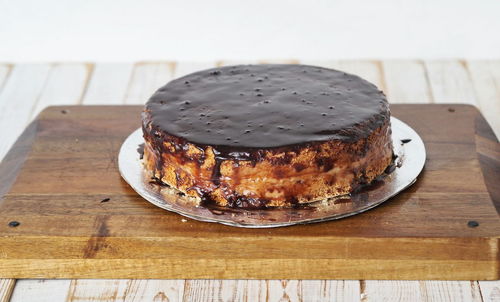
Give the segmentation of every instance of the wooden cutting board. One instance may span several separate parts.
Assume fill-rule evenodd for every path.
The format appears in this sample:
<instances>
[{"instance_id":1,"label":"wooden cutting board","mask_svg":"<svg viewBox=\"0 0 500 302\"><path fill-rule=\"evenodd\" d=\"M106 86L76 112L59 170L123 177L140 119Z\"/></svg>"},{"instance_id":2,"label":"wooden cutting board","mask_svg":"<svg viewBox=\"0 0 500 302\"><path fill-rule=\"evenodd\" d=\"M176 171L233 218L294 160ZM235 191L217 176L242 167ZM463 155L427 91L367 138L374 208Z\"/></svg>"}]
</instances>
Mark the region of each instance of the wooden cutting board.
<instances>
[{"instance_id":1,"label":"wooden cutting board","mask_svg":"<svg viewBox=\"0 0 500 302\"><path fill-rule=\"evenodd\" d=\"M380 206L365 213L335 221L273 229L245 229L194 221L156 207L139 197L119 175L117 164L118 151L124 139L140 125L140 106L95 106L49 107L27 128L0 166L0 196L5 195L0 204L0 278L110 278L325 279L461 279L465 280L498 279L500 268L499 252L500 220L497 211L500 207L500 147L490 128L475 107L464 105L391 105L393 115L413 127L425 141L428 157L424 170L413 186Z\"/></svg>"}]
</instances>

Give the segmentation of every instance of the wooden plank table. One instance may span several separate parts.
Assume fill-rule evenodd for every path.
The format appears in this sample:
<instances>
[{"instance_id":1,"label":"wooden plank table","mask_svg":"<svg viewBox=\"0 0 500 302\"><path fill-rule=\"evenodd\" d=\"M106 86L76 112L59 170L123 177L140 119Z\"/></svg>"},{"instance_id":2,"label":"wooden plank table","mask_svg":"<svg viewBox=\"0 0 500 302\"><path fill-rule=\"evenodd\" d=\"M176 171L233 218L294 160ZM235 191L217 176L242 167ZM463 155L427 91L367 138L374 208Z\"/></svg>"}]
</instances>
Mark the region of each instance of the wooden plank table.
<instances>
[{"instance_id":1,"label":"wooden plank table","mask_svg":"<svg viewBox=\"0 0 500 302\"><path fill-rule=\"evenodd\" d=\"M0 301L118 301L251 301L378 301L383 299L422 301L432 300L447 301L500 301L500 281L397 281L357 280L91 280L87 279L69 280L21 280L1 279L0 284ZM0 130L0 152L0 159L4 156L26 125L46 106L56 104L143 104L154 90L169 80L193 71L213 66L240 63L236 62L192 63L156 62L152 63L96 64L0 64ZM349 61L307 62L289 61L285 62L319 65L340 69L357 74L375 83L385 92L392 103L460 103L473 104L479 108L492 127L498 138L500 130L500 61L454 61ZM492 150L492 156L498 158L498 151Z\"/></svg>"}]
</instances>

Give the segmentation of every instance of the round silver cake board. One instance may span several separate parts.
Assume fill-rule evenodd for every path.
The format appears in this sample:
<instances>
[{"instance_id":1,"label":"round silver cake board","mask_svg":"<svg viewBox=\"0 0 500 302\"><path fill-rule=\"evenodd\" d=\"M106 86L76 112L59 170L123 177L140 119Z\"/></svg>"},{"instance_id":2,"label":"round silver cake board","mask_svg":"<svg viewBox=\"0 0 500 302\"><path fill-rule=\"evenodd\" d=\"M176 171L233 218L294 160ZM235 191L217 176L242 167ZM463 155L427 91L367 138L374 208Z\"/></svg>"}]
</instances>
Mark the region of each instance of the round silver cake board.
<instances>
[{"instance_id":1,"label":"round silver cake board","mask_svg":"<svg viewBox=\"0 0 500 302\"><path fill-rule=\"evenodd\" d=\"M137 149L144 142L141 129L134 131L125 141L120 150L118 161L120 173L127 183L140 195L148 201L159 207L199 221L214 222L237 227L256 228L267 228L319 222L337 219L361 213L374 207L394 196L415 182L424 165L426 158L425 146L418 134L409 126L396 118L392 117L391 122L394 153L398 156L395 160L395 168L393 172L367 186L358 192L349 195L327 199L311 203L304 207L249 210L245 209L214 207L207 208L199 205L194 198L185 195L175 189L152 182L150 178L145 171Z\"/></svg>"}]
</instances>

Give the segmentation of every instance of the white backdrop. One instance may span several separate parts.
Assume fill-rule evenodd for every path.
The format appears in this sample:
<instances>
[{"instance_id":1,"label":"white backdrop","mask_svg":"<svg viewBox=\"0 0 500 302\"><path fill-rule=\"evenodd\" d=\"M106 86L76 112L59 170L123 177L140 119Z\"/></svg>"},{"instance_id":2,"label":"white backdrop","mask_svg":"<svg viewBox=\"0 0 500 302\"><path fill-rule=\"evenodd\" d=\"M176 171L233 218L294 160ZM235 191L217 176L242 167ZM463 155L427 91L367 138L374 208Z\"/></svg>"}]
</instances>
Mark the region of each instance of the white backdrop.
<instances>
[{"instance_id":1,"label":"white backdrop","mask_svg":"<svg viewBox=\"0 0 500 302\"><path fill-rule=\"evenodd\" d=\"M289 1L281 0L257 1L214 0L208 1L180 1L80 0L68 1L46 0L0 0L0 62L53 61L122 61L157 60L211 61L221 59L293 59L406 58L466 58L473 59L500 58L500 0L467 1L445 0L440 1L424 0L403 1L391 0L361 1Z\"/></svg>"}]
</instances>

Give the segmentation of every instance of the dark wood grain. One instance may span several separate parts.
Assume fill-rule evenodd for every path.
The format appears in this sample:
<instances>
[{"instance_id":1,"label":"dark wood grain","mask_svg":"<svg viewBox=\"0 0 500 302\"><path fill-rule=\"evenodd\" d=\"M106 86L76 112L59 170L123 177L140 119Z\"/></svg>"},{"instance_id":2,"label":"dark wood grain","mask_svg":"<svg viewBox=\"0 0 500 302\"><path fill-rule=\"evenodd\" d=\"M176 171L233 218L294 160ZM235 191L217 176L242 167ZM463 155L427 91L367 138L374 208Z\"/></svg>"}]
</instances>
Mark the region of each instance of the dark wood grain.
<instances>
[{"instance_id":1,"label":"dark wood grain","mask_svg":"<svg viewBox=\"0 0 500 302\"><path fill-rule=\"evenodd\" d=\"M392 105L392 114L407 123L419 133L425 142L428 156L424 170L412 187L377 208L356 216L330 222L273 229L244 229L190 220L155 207L138 196L118 174L117 155L122 142L140 123L140 106L52 107L44 111L19 140L0 167L1 187L6 193L0 204L0 277L27 278L203 278L382 279L498 279L500 222L495 203L498 210L499 159L498 142L476 108L465 105ZM10 221L20 221L19 227L8 227ZM468 226L468 221L476 221L480 226L472 228Z\"/></svg>"},{"instance_id":2,"label":"dark wood grain","mask_svg":"<svg viewBox=\"0 0 500 302\"><path fill-rule=\"evenodd\" d=\"M500 214L500 145L493 131L482 115L478 114L476 117L476 143L479 160L481 164L485 182L490 195L498 213Z\"/></svg>"},{"instance_id":3,"label":"dark wood grain","mask_svg":"<svg viewBox=\"0 0 500 302\"><path fill-rule=\"evenodd\" d=\"M37 130L38 121L36 119L26 128L13 147L9 151L0 163L0 204L1 204L3 196L8 192L15 181L19 172L28 156L28 155L32 148L33 143Z\"/></svg>"}]
</instances>

